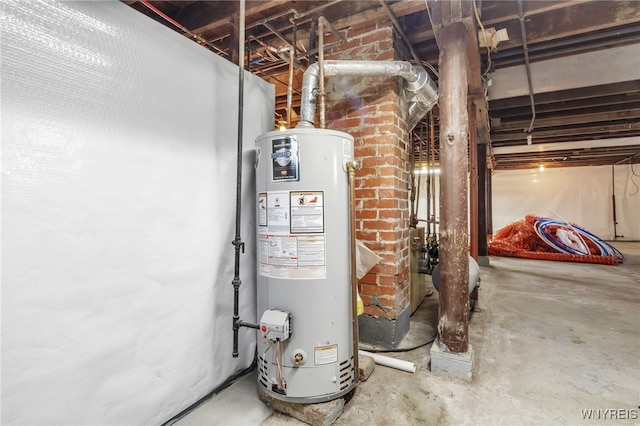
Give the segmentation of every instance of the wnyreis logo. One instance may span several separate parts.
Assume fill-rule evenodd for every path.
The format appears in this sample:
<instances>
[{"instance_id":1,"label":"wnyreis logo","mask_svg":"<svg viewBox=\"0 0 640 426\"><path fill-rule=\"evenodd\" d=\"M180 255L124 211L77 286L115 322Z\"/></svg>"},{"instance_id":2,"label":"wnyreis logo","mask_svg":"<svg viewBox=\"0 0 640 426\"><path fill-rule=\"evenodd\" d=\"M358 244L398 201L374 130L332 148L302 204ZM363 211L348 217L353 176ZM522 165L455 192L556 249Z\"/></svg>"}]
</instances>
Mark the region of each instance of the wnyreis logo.
<instances>
[{"instance_id":1,"label":"wnyreis logo","mask_svg":"<svg viewBox=\"0 0 640 426\"><path fill-rule=\"evenodd\" d=\"M627 409L581 409L582 420L636 420L639 418L638 413L640 406L639 408Z\"/></svg>"}]
</instances>

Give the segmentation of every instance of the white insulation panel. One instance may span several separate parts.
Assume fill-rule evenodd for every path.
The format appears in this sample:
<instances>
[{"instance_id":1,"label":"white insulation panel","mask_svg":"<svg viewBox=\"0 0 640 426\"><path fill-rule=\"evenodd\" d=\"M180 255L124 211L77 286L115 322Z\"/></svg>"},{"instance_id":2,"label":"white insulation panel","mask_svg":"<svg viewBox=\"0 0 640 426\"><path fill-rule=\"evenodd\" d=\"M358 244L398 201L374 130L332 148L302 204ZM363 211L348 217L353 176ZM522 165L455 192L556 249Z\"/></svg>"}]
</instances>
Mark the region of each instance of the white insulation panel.
<instances>
[{"instance_id":1,"label":"white insulation panel","mask_svg":"<svg viewBox=\"0 0 640 426\"><path fill-rule=\"evenodd\" d=\"M232 358L233 278L237 136L238 67L119 2L69 2L6 0L1 3L2 147L2 425L142 425L161 424L211 391L234 373L250 365L255 351L255 330L241 329L239 358ZM258 135L273 129L274 87L245 72L242 236L248 250L242 256L241 318L255 323L254 140Z\"/></svg>"},{"instance_id":2,"label":"white insulation panel","mask_svg":"<svg viewBox=\"0 0 640 426\"><path fill-rule=\"evenodd\" d=\"M640 164L632 165L617 165L612 174L612 166L557 168L548 168L541 172L537 169L502 171L494 172L492 181L493 209L493 226L494 232L513 222L523 219L525 215L532 214L575 223L602 238L608 240L614 239L613 213L613 196L615 192L617 228L616 233L624 236L623 240L640 240Z\"/></svg>"}]
</instances>

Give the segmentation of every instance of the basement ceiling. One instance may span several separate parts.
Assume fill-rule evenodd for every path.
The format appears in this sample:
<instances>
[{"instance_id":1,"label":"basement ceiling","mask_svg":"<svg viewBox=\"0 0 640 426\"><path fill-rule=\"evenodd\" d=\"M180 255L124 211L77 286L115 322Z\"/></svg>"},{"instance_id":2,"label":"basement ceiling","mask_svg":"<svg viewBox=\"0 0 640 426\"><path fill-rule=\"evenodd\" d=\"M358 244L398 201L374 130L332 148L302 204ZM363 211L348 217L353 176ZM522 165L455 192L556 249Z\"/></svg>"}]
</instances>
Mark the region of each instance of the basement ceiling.
<instances>
[{"instance_id":1,"label":"basement ceiling","mask_svg":"<svg viewBox=\"0 0 640 426\"><path fill-rule=\"evenodd\" d=\"M479 43L492 45L492 39L503 38L489 50L478 45L480 65L488 101L489 131L491 164L495 170L539 167L557 167L640 163L640 2L635 0L573 1L476 0L476 30L485 29L478 34ZM295 44L297 61L293 87L294 118L300 103L299 92L304 69L318 52L310 37L320 16L324 16L341 35L375 21L390 23L393 15L408 39L408 44L398 35L398 44L406 59L412 59L411 48L435 77L438 67L438 48L431 22L435 2L420 0L388 1L357 1L295 1L267 0L246 2L246 36L249 55L248 69L276 86L276 112L285 120L288 67L286 56L273 51L288 44ZM126 4L237 64L238 50L234 30L239 4L235 1L141 1L123 0ZM426 118L414 131L418 147L425 148L430 135ZM529 80L534 91L529 94Z\"/></svg>"}]
</instances>

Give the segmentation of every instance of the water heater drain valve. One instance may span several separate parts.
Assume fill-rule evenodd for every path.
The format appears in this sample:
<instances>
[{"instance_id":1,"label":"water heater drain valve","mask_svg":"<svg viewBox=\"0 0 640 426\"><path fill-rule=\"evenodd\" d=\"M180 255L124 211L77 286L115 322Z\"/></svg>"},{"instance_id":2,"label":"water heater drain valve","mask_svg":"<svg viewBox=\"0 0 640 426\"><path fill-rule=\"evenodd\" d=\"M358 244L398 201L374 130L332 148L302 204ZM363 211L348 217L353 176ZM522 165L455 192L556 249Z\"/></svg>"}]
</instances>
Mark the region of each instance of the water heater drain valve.
<instances>
[{"instance_id":1,"label":"water heater drain valve","mask_svg":"<svg viewBox=\"0 0 640 426\"><path fill-rule=\"evenodd\" d=\"M289 320L290 316L288 312L277 310L266 310L263 314L260 321L260 328L263 338L273 341L284 341L289 338L290 334Z\"/></svg>"}]
</instances>

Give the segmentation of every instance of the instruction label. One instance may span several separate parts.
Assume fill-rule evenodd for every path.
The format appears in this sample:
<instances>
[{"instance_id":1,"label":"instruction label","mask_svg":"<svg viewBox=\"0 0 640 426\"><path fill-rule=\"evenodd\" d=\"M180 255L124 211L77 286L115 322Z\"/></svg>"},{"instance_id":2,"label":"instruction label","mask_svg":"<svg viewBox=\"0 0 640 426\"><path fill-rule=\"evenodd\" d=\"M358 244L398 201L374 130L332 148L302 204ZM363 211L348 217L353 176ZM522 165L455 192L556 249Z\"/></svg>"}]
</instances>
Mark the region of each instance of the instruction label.
<instances>
[{"instance_id":1,"label":"instruction label","mask_svg":"<svg viewBox=\"0 0 640 426\"><path fill-rule=\"evenodd\" d=\"M337 362L338 358L338 344L332 345L316 347L314 349L314 359L315 365L320 365L329 364Z\"/></svg>"},{"instance_id":2,"label":"instruction label","mask_svg":"<svg viewBox=\"0 0 640 426\"><path fill-rule=\"evenodd\" d=\"M290 200L288 191L280 191L276 192L272 191L266 193L266 211L264 215L266 216L266 224L260 226L267 226L267 232L272 233L279 233L290 234L290 207L289 202ZM260 196L258 202L260 204Z\"/></svg>"},{"instance_id":3,"label":"instruction label","mask_svg":"<svg viewBox=\"0 0 640 426\"><path fill-rule=\"evenodd\" d=\"M326 279L326 236L324 232L324 191L270 191L258 193L257 197L259 230L258 243L259 275L272 278L287 279Z\"/></svg>"},{"instance_id":4,"label":"instruction label","mask_svg":"<svg viewBox=\"0 0 640 426\"><path fill-rule=\"evenodd\" d=\"M326 279L325 235L291 235L260 234L258 238L259 256L259 274L270 278L291 279Z\"/></svg>"}]
</instances>

